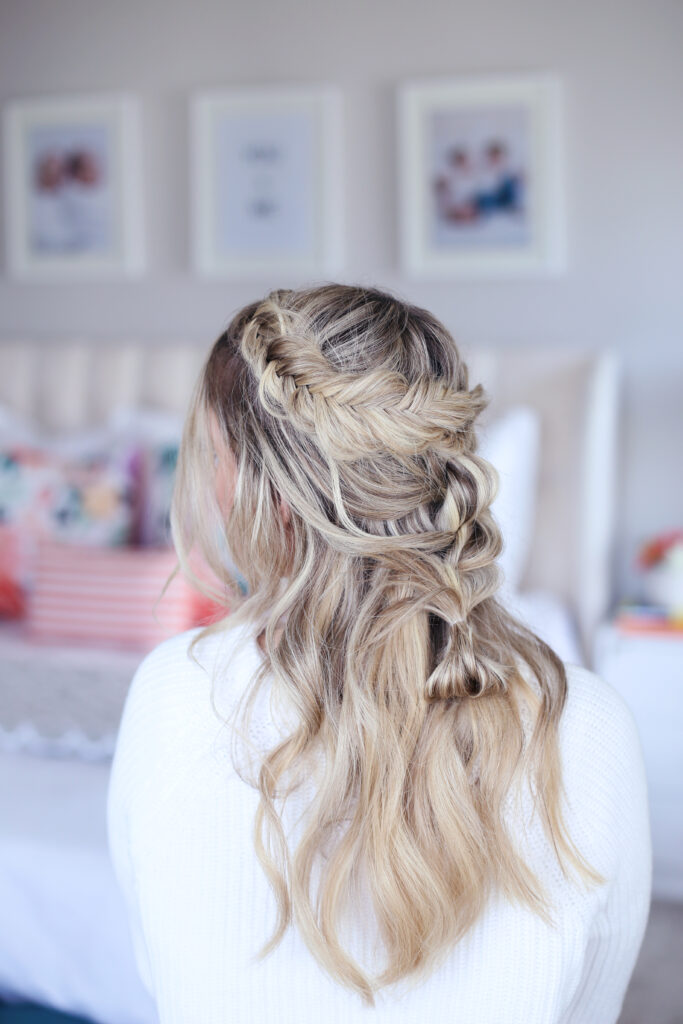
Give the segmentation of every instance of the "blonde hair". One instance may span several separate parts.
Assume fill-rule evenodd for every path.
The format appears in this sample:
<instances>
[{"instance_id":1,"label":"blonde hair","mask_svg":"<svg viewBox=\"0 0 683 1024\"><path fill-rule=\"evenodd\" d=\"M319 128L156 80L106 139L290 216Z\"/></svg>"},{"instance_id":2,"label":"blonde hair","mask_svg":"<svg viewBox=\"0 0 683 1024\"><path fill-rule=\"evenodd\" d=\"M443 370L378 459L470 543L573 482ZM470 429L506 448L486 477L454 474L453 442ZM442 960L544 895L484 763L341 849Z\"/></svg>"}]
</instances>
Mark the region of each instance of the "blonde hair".
<instances>
[{"instance_id":1,"label":"blonde hair","mask_svg":"<svg viewBox=\"0 0 683 1024\"><path fill-rule=\"evenodd\" d=\"M249 622L262 638L265 656L246 701L249 705L268 677L296 711L296 727L261 759L254 848L277 898L276 930L259 955L270 953L294 921L314 956L333 978L359 992L370 1005L377 989L408 977L421 979L435 969L481 914L494 890L552 921L547 893L517 850L505 818L506 799L528 777L536 808L564 874L568 864L588 884L602 881L581 856L565 830L557 732L567 690L566 668L554 651L499 604L501 532L490 510L498 485L496 470L478 454L474 422L489 402L482 386L468 387L468 373L451 336L432 315L375 289L330 285L300 291L278 291L240 311L212 349L195 393L181 448L171 524L181 566L191 575L191 551L198 546L221 585L229 589L234 610L213 629ZM369 888L388 966L378 977L370 977L340 944L339 922L361 868ZM299 843L289 849L279 803L297 786L317 752L324 765ZM226 522L212 493L210 415L237 459L237 478L232 511ZM248 586L248 596L240 598L225 559L225 545ZM310 891L316 865L321 869L316 895ZM282 516L282 498L291 510L288 524Z\"/></svg>"}]
</instances>

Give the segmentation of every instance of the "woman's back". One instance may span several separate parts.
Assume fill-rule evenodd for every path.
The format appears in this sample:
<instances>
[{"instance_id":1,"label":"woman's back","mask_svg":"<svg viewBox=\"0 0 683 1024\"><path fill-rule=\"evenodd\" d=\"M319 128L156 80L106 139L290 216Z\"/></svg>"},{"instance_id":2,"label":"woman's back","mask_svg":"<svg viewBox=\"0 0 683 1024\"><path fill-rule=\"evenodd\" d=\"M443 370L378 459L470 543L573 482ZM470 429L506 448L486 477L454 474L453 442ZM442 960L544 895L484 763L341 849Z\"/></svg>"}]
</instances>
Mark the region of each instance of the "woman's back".
<instances>
[{"instance_id":1,"label":"woman's back","mask_svg":"<svg viewBox=\"0 0 683 1024\"><path fill-rule=\"evenodd\" d=\"M254 957L272 933L275 922L273 893L253 850L253 824L260 794L239 776L232 762L232 728L225 723L263 660L253 634L248 627L237 627L199 640L195 662L188 654L189 633L162 644L141 665L129 694L112 771L109 807L109 830L113 860L128 906L139 967L156 1000L162 1024L195 1024L386 1021L396 1024L476 1021L480 1024L611 1024L616 1021L645 928L650 895L650 856L645 780L638 738L632 716L614 689L586 669L567 664L568 692L558 731L565 791L567 828L579 850L607 882L599 887L585 887L564 876L530 800L521 808L509 807L511 830L525 859L547 890L556 913L556 929L528 908L494 893L483 913L432 976L412 990L407 982L379 991L374 1009L364 1006L358 994L332 980L314 959L296 928L288 929L278 946L260 963ZM360 964L372 972L384 966L370 899L359 894L344 939ZM260 692L249 738L256 754L273 746L283 734L271 715L267 688ZM282 820L294 839L310 795L305 786L290 795Z\"/></svg>"},{"instance_id":2,"label":"woman's back","mask_svg":"<svg viewBox=\"0 0 683 1024\"><path fill-rule=\"evenodd\" d=\"M432 314L377 290L334 284L276 292L238 312L210 351L189 410L179 456L171 523L181 567L190 578L200 554L227 614L195 645L209 673L187 657L187 637L166 644L145 663L132 688L112 777L112 846L132 912L138 949L165 1024L362 1019L401 1021L443 1019L549 1024L560 1019L605 1024L615 1019L645 925L650 873L645 787L634 723L614 693L593 676L570 666L500 602L502 535L490 508L497 491L497 472L477 451L476 419L489 402L481 383L469 388L468 372L450 333ZM240 753L225 719L248 732ZM249 726L241 701L258 713Z\"/></svg>"}]
</instances>

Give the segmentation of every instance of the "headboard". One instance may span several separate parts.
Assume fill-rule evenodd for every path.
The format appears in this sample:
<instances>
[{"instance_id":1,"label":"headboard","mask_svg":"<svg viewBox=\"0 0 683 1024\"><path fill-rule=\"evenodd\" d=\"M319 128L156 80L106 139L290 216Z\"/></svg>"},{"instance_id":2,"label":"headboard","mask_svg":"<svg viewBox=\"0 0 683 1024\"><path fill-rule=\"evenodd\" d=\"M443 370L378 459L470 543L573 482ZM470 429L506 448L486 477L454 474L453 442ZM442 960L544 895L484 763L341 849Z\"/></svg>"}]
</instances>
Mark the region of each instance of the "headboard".
<instances>
[{"instance_id":1,"label":"headboard","mask_svg":"<svg viewBox=\"0 0 683 1024\"><path fill-rule=\"evenodd\" d=\"M514 404L526 403L539 411L542 423L541 460L535 540L522 588L549 590L562 599L574 614L586 661L590 664L594 629L610 605L617 442L619 363L616 354L524 348L484 350L461 347L468 365L470 387L481 381L492 401L482 416L483 424ZM53 430L72 429L104 422L111 411L118 405L146 405L183 412L207 350L204 346L123 342L75 342L43 343L23 341L0 343L0 402Z\"/></svg>"},{"instance_id":2,"label":"headboard","mask_svg":"<svg viewBox=\"0 0 683 1024\"><path fill-rule=\"evenodd\" d=\"M542 427L539 480L535 535L530 558L522 581L522 589L549 589L563 599L573 612L587 665L592 663L594 629L607 612L612 601L615 507L618 455L620 364L616 351L595 352L522 348L503 350L463 350L468 365L470 386L481 380L491 397L491 404L480 417L483 424L510 407L524 402L539 412Z\"/></svg>"}]
</instances>

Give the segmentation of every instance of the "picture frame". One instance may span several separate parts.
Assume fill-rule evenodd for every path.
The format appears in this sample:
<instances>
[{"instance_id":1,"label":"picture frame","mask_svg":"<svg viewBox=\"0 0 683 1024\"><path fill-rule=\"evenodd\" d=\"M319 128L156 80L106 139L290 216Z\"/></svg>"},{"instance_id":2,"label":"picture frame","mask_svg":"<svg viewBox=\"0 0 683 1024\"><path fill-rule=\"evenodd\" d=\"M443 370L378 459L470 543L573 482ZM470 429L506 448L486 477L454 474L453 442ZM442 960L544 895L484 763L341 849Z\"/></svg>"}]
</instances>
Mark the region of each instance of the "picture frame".
<instances>
[{"instance_id":1,"label":"picture frame","mask_svg":"<svg viewBox=\"0 0 683 1024\"><path fill-rule=\"evenodd\" d=\"M469 77L407 82L398 91L399 182L402 268L410 275L423 278L486 278L560 274L566 267L566 246L562 104L562 85L555 75L533 75Z\"/></svg>"},{"instance_id":2,"label":"picture frame","mask_svg":"<svg viewBox=\"0 0 683 1024\"><path fill-rule=\"evenodd\" d=\"M191 106L192 245L194 270L201 275L229 278L258 278L275 274L294 276L335 272L342 262L341 95L333 87L297 88L288 87L205 92L194 97Z\"/></svg>"},{"instance_id":3,"label":"picture frame","mask_svg":"<svg viewBox=\"0 0 683 1024\"><path fill-rule=\"evenodd\" d=\"M6 255L8 271L13 277L67 280L97 277L137 276L143 272L145 266L139 109L136 99L124 94L83 96L79 95L16 100L6 105L4 115Z\"/></svg>"}]
</instances>

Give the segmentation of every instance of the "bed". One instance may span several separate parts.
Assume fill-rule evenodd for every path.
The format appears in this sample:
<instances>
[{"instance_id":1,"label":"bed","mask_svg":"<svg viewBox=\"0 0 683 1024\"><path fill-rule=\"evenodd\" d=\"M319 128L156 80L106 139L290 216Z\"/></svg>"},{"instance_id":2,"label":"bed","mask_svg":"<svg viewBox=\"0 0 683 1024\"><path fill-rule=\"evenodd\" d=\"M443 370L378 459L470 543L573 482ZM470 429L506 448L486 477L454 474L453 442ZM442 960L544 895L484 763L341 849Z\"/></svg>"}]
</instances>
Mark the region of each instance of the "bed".
<instances>
[{"instance_id":1,"label":"bed","mask_svg":"<svg viewBox=\"0 0 683 1024\"><path fill-rule=\"evenodd\" d=\"M148 1024L156 1019L153 1002L137 976L125 915L107 853L104 814L109 768L108 761L88 762L71 758L45 758L17 752L4 752L0 754L0 897L3 909L0 930L0 996L8 1001L31 1001L111 1024Z\"/></svg>"},{"instance_id":2,"label":"bed","mask_svg":"<svg viewBox=\"0 0 683 1024\"><path fill-rule=\"evenodd\" d=\"M108 857L105 828L105 808L110 756L116 738L114 733L90 748L76 736L71 750L40 749L5 735L0 761L0 1000L40 1002L103 1024L151 1024L156 1018L153 1004L137 975L122 904ZM542 427L534 536L521 585L510 599L514 611L556 649L564 660L589 664L595 630L611 601L614 495L617 458L619 366L615 353L563 352L513 348L504 350L465 350L471 385L481 380L493 400L482 418L482 426L520 403L539 411ZM161 345L63 343L46 345L21 343L0 346L0 401L54 429L75 428L100 421L119 405L148 405L181 412L205 352L199 347L175 344ZM20 679L85 656L100 689L121 707L135 658L96 648L86 653L37 651L20 633L0 630L0 673Z\"/></svg>"}]
</instances>

